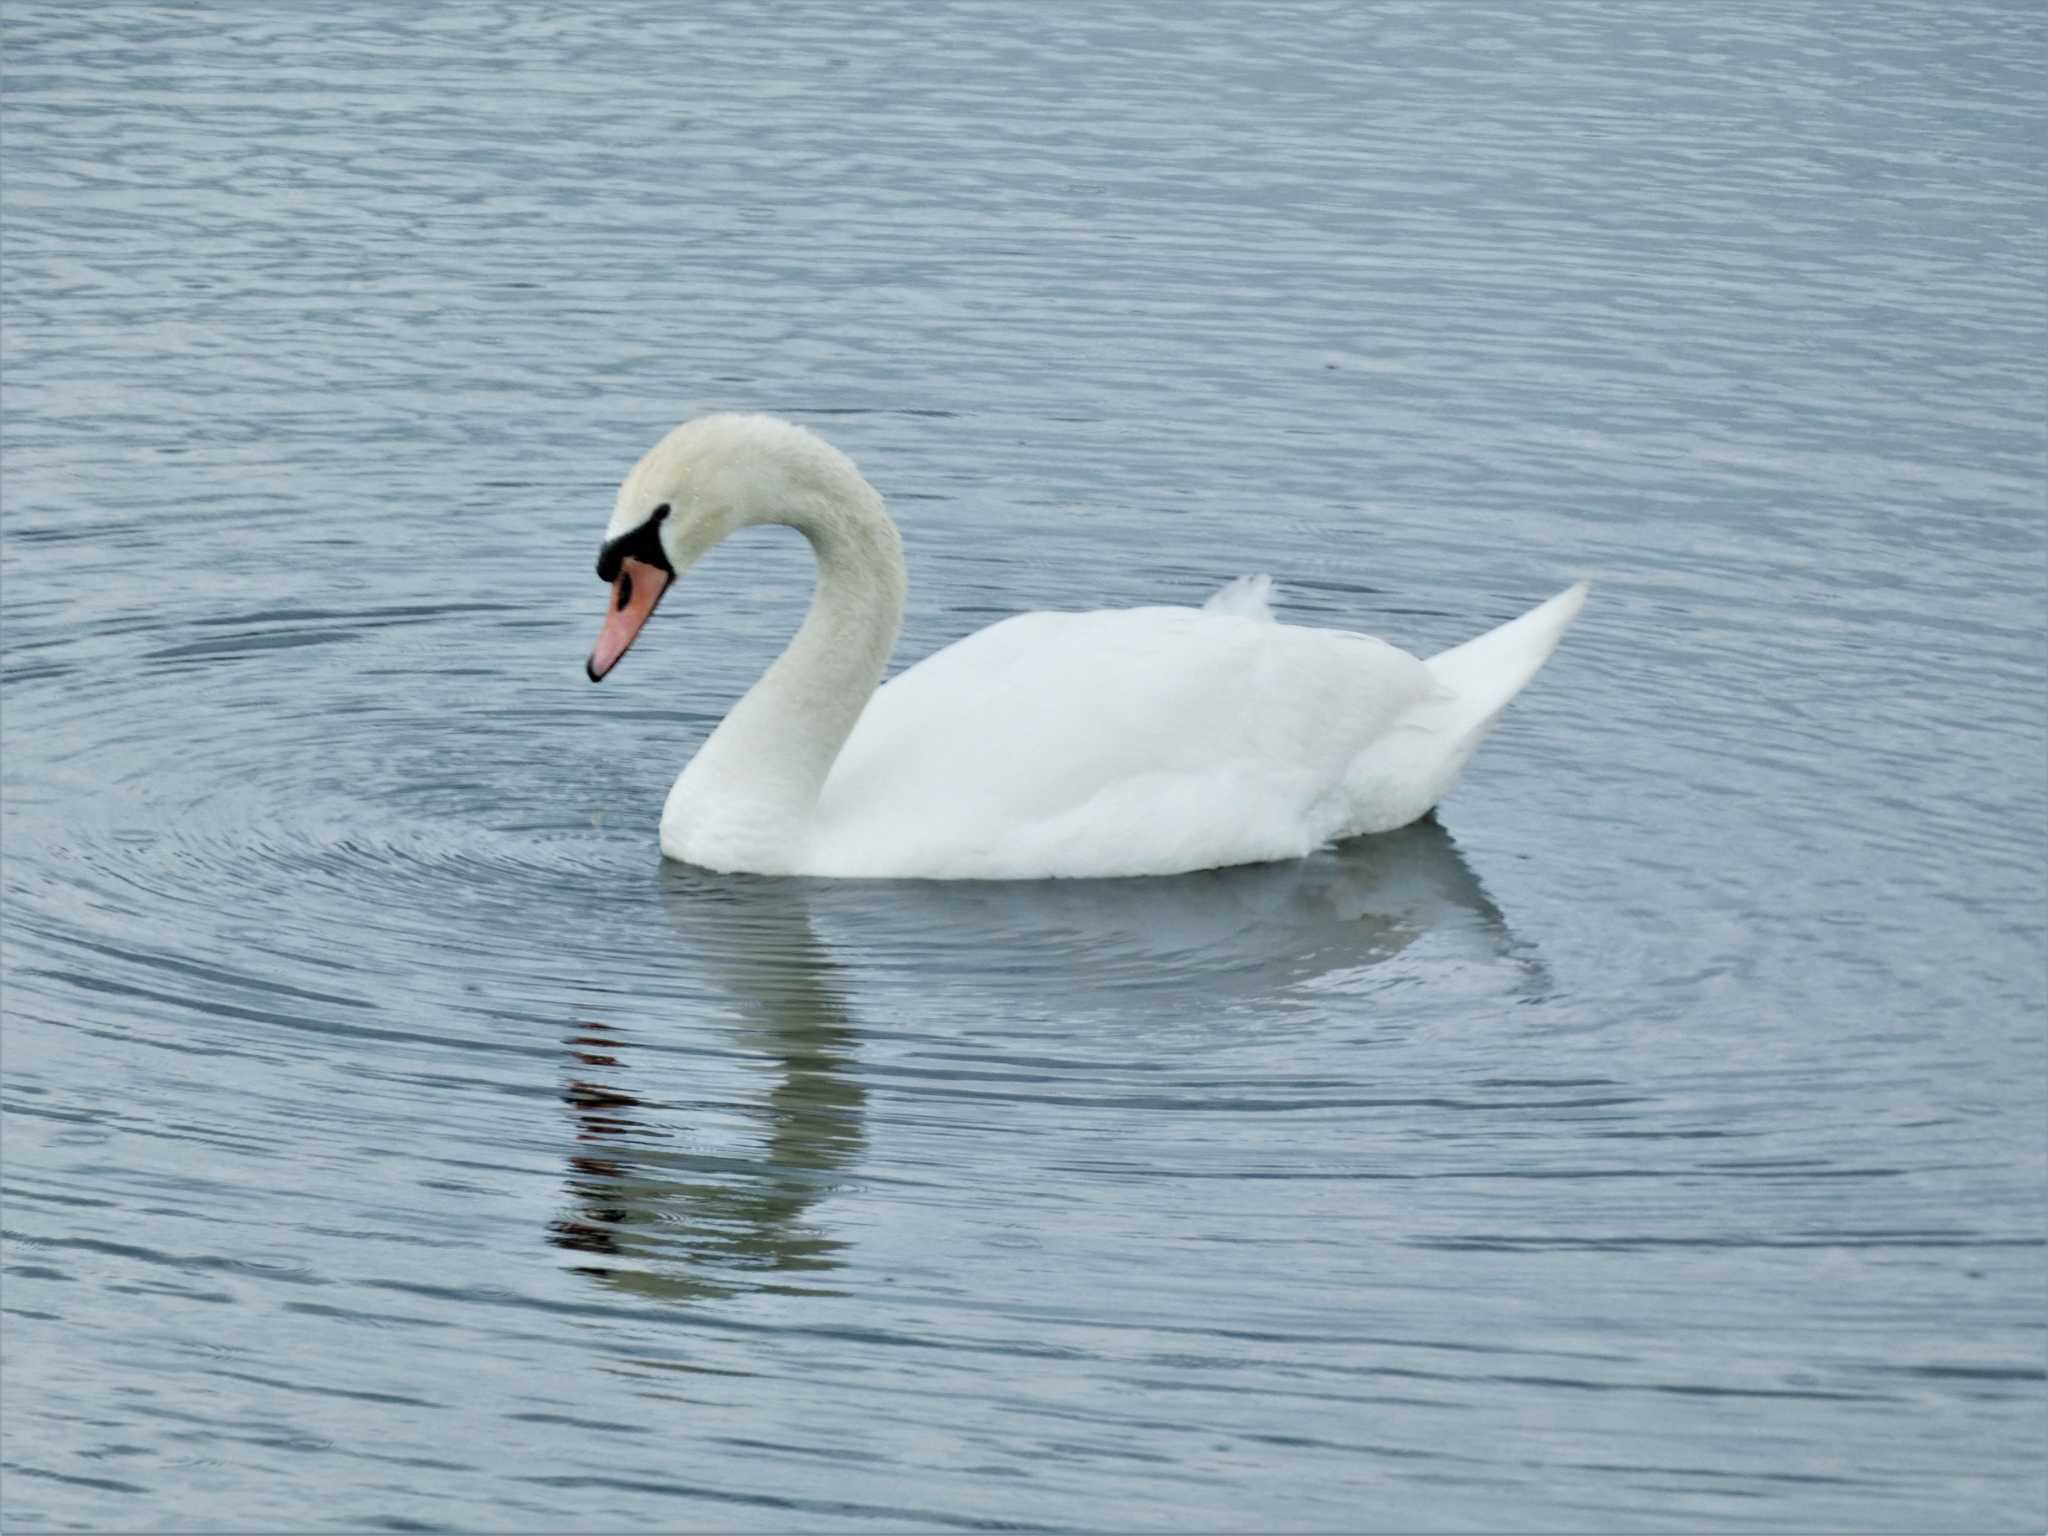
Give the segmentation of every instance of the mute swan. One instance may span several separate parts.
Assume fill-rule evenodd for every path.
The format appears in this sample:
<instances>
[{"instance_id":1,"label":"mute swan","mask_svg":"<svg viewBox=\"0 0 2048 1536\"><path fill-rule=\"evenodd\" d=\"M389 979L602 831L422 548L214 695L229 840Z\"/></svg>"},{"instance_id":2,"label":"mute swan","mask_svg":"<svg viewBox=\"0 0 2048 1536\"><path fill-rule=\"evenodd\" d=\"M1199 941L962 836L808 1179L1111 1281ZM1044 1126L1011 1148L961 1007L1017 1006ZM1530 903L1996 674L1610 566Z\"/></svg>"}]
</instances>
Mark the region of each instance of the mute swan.
<instances>
[{"instance_id":1,"label":"mute swan","mask_svg":"<svg viewBox=\"0 0 2048 1536\"><path fill-rule=\"evenodd\" d=\"M720 414L681 424L656 445L623 481L596 566L613 599L586 671L597 682L619 661L671 585L712 547L741 527L772 522L794 527L810 541L820 570L813 603L793 641L705 742L669 790L659 829L666 856L717 871L806 876L1012 879L1154 875L1301 857L1330 841L1403 827L1435 807L1507 703L1547 659L1586 597L1584 581L1483 636L1423 661L1373 637L1277 623L1266 576L1235 580L1202 606L1017 614L943 648L878 688L903 616L906 576L898 530L850 459L807 430L769 416Z\"/></svg>"}]
</instances>

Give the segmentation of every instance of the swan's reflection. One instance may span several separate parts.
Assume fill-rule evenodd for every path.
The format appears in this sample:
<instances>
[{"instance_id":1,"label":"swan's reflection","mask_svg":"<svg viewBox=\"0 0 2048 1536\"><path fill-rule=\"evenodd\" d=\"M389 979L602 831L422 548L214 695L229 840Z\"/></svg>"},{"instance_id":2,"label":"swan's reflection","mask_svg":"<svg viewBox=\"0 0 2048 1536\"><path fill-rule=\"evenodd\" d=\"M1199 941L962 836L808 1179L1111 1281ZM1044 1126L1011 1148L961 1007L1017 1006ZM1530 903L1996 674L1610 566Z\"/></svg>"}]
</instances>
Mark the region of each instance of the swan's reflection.
<instances>
[{"instance_id":1,"label":"swan's reflection","mask_svg":"<svg viewBox=\"0 0 2048 1536\"><path fill-rule=\"evenodd\" d=\"M721 1159L683 1151L642 1112L648 1108L630 1089L631 1041L615 1026L583 1021L568 1040L573 1065L563 1093L579 1144L570 1159L569 1189L577 1209L553 1225L552 1241L589 1258L576 1267L609 1287L672 1300L714 1296L745 1288L803 1289L805 1274L833 1268L840 1242L810 1225L806 1214L862 1148L865 1090L850 1071L851 1033L831 961L813 935L798 893L784 881L720 881L685 871L664 871L664 896L671 923L693 939L693 956L735 1008L737 1045L766 1062L774 1080L759 1111L766 1142L755 1156Z\"/></svg>"},{"instance_id":2,"label":"swan's reflection","mask_svg":"<svg viewBox=\"0 0 2048 1536\"><path fill-rule=\"evenodd\" d=\"M671 865L661 875L668 935L730 1006L736 1045L767 1065L773 1080L758 1108L766 1136L756 1156L716 1158L683 1150L631 1090L633 1042L621 1027L585 1022L569 1038L572 1066L563 1094L578 1138L567 1181L577 1209L554 1225L552 1241L585 1257L578 1268L610 1287L671 1299L717 1296L746 1288L802 1288L836 1265L841 1242L816 1226L812 1208L864 1150L865 1092L856 1070L846 968L858 966L869 1012L888 1011L935 1035L1029 1014L1101 1026L1105 1039L1127 1043L1134 1020L1198 1017L1215 1008L1267 1022L1281 1005L1327 1017L1333 995L1374 985L1371 973L1428 936L1450 955L1506 962L1516 991L1540 984L1542 975L1444 829L1433 820L1294 862L1156 879L982 883L800 881L718 876Z\"/></svg>"},{"instance_id":3,"label":"swan's reflection","mask_svg":"<svg viewBox=\"0 0 2048 1536\"><path fill-rule=\"evenodd\" d=\"M1520 992L1541 986L1542 973L1443 827L1433 817L1396 832L1360 839L1300 860L1157 878L1020 882L812 882L811 913L822 932L858 940L858 952L875 967L904 973L925 989L1029 1001L1035 1011L1069 1008L1074 1016L1189 1015L1216 1003L1243 1010L1313 1001L1355 986L1366 990L1386 979L1370 974L1427 937L1431 955L1508 962L1508 983Z\"/></svg>"}]
</instances>

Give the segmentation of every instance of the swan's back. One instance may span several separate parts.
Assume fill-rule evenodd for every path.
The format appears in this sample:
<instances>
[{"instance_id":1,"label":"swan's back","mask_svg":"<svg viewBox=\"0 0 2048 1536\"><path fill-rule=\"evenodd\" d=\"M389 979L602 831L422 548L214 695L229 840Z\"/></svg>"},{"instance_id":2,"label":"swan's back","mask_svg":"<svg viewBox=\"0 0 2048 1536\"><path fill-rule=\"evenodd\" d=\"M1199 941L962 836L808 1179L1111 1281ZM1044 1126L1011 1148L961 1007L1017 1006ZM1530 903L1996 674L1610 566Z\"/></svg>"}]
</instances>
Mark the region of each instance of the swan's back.
<instances>
[{"instance_id":1,"label":"swan's back","mask_svg":"<svg viewBox=\"0 0 2048 1536\"><path fill-rule=\"evenodd\" d=\"M1274 624L1259 592L1205 609L1168 607L1017 615L966 638L907 670L876 692L824 785L804 872L1019 878L1164 873L1299 856L1353 829L1346 776L1363 751L1437 689L1422 661L1368 636Z\"/></svg>"}]
</instances>

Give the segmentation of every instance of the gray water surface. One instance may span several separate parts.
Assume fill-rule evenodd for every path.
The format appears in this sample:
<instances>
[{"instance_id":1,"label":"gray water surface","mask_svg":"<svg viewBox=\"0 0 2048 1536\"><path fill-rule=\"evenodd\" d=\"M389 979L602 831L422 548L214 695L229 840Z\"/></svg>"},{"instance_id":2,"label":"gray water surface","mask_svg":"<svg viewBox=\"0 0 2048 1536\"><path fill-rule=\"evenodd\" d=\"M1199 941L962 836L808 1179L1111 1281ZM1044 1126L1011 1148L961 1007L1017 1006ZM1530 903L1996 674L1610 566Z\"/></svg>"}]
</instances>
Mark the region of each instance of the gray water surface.
<instances>
[{"instance_id":1,"label":"gray water surface","mask_svg":"<svg viewBox=\"0 0 2048 1536\"><path fill-rule=\"evenodd\" d=\"M7 6L0 115L5 1089L0 1504L8 1529L2041 1529L2046 1522L2048 758L2042 16L2015 6L947 5L878 6ZM899 664L1016 609L1197 600L1244 570L1272 571L1291 617L1441 649L1591 573L1594 601L1432 823L1288 865L1153 881L1005 886L762 881L663 866L654 829L669 779L797 623L810 583L802 542L761 530L707 559L601 690L580 675L605 599L590 570L617 477L674 421L716 406L781 411L852 452L903 524L914 584Z\"/></svg>"}]
</instances>

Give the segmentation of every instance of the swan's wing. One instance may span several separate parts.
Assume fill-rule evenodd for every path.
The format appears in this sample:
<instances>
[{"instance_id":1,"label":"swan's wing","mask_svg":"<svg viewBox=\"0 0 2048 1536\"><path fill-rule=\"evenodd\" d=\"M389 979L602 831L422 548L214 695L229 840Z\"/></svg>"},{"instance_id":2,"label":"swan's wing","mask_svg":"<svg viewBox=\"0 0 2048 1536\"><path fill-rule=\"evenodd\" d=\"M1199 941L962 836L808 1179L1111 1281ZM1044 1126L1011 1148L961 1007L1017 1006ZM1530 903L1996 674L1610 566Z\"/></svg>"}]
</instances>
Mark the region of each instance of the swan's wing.
<instances>
[{"instance_id":1,"label":"swan's wing","mask_svg":"<svg viewBox=\"0 0 2048 1536\"><path fill-rule=\"evenodd\" d=\"M1273 580L1269 574L1258 574L1236 578L1210 597L1203 606L1203 612L1229 614L1271 622L1276 622L1272 607Z\"/></svg>"},{"instance_id":2,"label":"swan's wing","mask_svg":"<svg viewBox=\"0 0 2048 1536\"><path fill-rule=\"evenodd\" d=\"M1348 830L1347 770L1363 748L1436 688L1421 661L1370 637L1277 624L1265 613L1265 591L1251 587L1208 609L1158 608L1018 615L965 638L912 667L878 690L835 764L821 797L806 869L815 873L1014 876L1151 873L1297 856Z\"/></svg>"}]
</instances>

